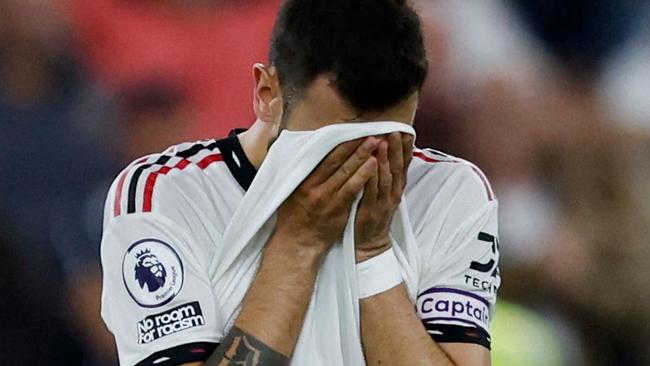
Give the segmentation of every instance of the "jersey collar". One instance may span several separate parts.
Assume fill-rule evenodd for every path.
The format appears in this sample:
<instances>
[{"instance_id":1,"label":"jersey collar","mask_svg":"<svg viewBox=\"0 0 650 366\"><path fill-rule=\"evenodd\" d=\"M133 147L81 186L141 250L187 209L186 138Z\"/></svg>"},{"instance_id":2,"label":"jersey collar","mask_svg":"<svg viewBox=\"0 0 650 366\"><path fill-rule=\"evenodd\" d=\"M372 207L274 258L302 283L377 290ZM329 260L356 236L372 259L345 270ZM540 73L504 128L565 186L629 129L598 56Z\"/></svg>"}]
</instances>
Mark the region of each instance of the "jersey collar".
<instances>
[{"instance_id":1,"label":"jersey collar","mask_svg":"<svg viewBox=\"0 0 650 366\"><path fill-rule=\"evenodd\" d=\"M216 141L218 147L228 168L233 176L245 192L250 186L257 172L257 170L247 157L237 135L245 131L245 129L235 129L230 132L228 137L224 139Z\"/></svg>"}]
</instances>

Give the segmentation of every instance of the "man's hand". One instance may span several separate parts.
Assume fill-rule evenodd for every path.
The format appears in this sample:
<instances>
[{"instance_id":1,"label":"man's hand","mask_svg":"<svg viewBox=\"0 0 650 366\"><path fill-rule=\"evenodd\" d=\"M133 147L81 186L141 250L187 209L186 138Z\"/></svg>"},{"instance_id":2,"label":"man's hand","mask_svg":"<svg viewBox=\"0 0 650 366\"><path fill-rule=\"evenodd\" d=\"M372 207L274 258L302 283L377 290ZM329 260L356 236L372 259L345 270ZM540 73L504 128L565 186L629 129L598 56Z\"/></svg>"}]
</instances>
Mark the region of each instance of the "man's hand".
<instances>
[{"instance_id":1,"label":"man's hand","mask_svg":"<svg viewBox=\"0 0 650 366\"><path fill-rule=\"evenodd\" d=\"M329 154L285 202L279 210L276 228L265 248L259 270L244 300L241 312L233 328L224 339L211 358L208 365L287 365L293 352L313 292L315 280L324 255L333 244L341 238L347 222L352 203L371 177L377 172L377 160L373 155L381 139L370 137L342 144Z\"/></svg>"},{"instance_id":2,"label":"man's hand","mask_svg":"<svg viewBox=\"0 0 650 366\"><path fill-rule=\"evenodd\" d=\"M381 140L375 137L368 138L345 143L333 150L285 202L278 211L278 218L275 235L287 238L291 238L299 244L306 244L324 252L334 243L341 238L349 217L351 206L357 196L372 177L376 180L377 164L377 159L373 156Z\"/></svg>"},{"instance_id":3,"label":"man's hand","mask_svg":"<svg viewBox=\"0 0 650 366\"><path fill-rule=\"evenodd\" d=\"M423 365L430 366L473 365L490 366L489 351L477 345L459 344L445 344L441 347L433 341L420 321L408 296L406 286L402 284L389 290L371 297L360 300L361 327L363 349L368 365ZM355 223L356 257L358 263L380 254L391 248L390 227L393 216L399 205L406 185L407 170L412 158L413 140L411 136L395 134L388 135L379 145L376 154L378 164L376 172L366 184L364 194L359 206Z\"/></svg>"},{"instance_id":4,"label":"man's hand","mask_svg":"<svg viewBox=\"0 0 650 366\"><path fill-rule=\"evenodd\" d=\"M366 184L364 194L358 208L355 226L356 252L356 261L359 263L382 253L391 247L391 241L389 232L393 216L401 201L406 183L406 174L412 158L413 136L396 133L391 133L380 141L375 154L378 162L377 169Z\"/></svg>"}]
</instances>

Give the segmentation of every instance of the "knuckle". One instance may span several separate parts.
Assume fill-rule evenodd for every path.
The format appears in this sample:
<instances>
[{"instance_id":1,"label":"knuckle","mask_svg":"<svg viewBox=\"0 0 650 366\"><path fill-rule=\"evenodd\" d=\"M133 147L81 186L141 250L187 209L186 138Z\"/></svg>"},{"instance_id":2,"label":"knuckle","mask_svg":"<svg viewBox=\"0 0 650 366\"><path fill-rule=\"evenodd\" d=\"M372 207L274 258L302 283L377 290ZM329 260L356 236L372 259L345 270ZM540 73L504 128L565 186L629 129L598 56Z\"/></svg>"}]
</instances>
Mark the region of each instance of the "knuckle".
<instances>
[{"instance_id":1,"label":"knuckle","mask_svg":"<svg viewBox=\"0 0 650 366\"><path fill-rule=\"evenodd\" d=\"M313 189L311 190L310 190L307 196L309 202L313 205L317 205L321 203L323 198L323 195L320 189Z\"/></svg>"},{"instance_id":2,"label":"knuckle","mask_svg":"<svg viewBox=\"0 0 650 366\"><path fill-rule=\"evenodd\" d=\"M340 171L343 175L348 176L349 176L353 173L348 165L343 165L340 169Z\"/></svg>"},{"instance_id":3,"label":"knuckle","mask_svg":"<svg viewBox=\"0 0 650 366\"><path fill-rule=\"evenodd\" d=\"M372 177L374 173L371 169L367 168L366 169L362 169L360 172L360 177L363 181L364 182L368 180Z\"/></svg>"},{"instance_id":4,"label":"knuckle","mask_svg":"<svg viewBox=\"0 0 650 366\"><path fill-rule=\"evenodd\" d=\"M343 163L339 157L333 157L333 158L327 161L326 164L326 168L328 172L333 172L340 168L341 167Z\"/></svg>"}]
</instances>

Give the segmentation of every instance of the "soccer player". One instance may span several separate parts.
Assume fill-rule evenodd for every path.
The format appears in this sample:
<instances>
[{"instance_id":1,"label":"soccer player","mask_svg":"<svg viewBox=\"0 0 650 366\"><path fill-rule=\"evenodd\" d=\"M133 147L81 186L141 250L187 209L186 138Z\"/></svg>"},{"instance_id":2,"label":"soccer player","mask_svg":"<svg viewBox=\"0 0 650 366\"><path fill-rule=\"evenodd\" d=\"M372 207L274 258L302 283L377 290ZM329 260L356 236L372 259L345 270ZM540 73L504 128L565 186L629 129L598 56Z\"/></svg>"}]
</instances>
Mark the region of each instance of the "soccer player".
<instances>
[{"instance_id":1,"label":"soccer player","mask_svg":"<svg viewBox=\"0 0 650 366\"><path fill-rule=\"evenodd\" d=\"M354 198L364 190L355 225L356 260L358 264L391 249L389 226L400 200L404 196L419 252L419 290L415 304L409 299L404 284L360 301L362 347L368 365L490 365L489 325L499 283L497 225L497 202L484 174L469 162L429 149L413 149L411 138L396 134L371 137L342 144L332 151L279 209L276 227L264 250L258 271L233 325L227 323L219 305L225 300L213 297L212 288L224 279L208 277L208 265L229 244L220 239L279 129L314 130L327 125L344 122L398 121L412 125L427 67L419 18L404 0L286 0L273 31L269 65L254 65L254 108L258 119L247 132L235 131L227 139L181 144L135 161L119 174L107 197L101 254L104 273L102 317L115 336L122 365L288 365L294 350L322 261L331 246L341 238Z\"/></svg>"}]
</instances>

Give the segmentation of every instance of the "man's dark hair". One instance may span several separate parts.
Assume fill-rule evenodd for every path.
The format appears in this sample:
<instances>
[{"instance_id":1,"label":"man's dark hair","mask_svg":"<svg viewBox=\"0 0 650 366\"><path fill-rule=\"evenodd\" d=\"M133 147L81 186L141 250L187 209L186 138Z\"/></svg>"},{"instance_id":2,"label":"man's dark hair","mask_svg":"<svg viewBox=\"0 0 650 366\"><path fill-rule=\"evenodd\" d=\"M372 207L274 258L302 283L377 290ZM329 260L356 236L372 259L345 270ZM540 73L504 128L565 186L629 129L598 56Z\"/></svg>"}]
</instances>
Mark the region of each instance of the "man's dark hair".
<instances>
[{"instance_id":1,"label":"man's dark hair","mask_svg":"<svg viewBox=\"0 0 650 366\"><path fill-rule=\"evenodd\" d=\"M319 76L324 74L329 76L338 90L351 105L361 110L383 110L404 100L421 87L426 77L428 66L419 16L404 0L286 0L280 11L273 33L269 60L277 68L285 100L290 105L291 99L299 97L306 87Z\"/></svg>"}]
</instances>

